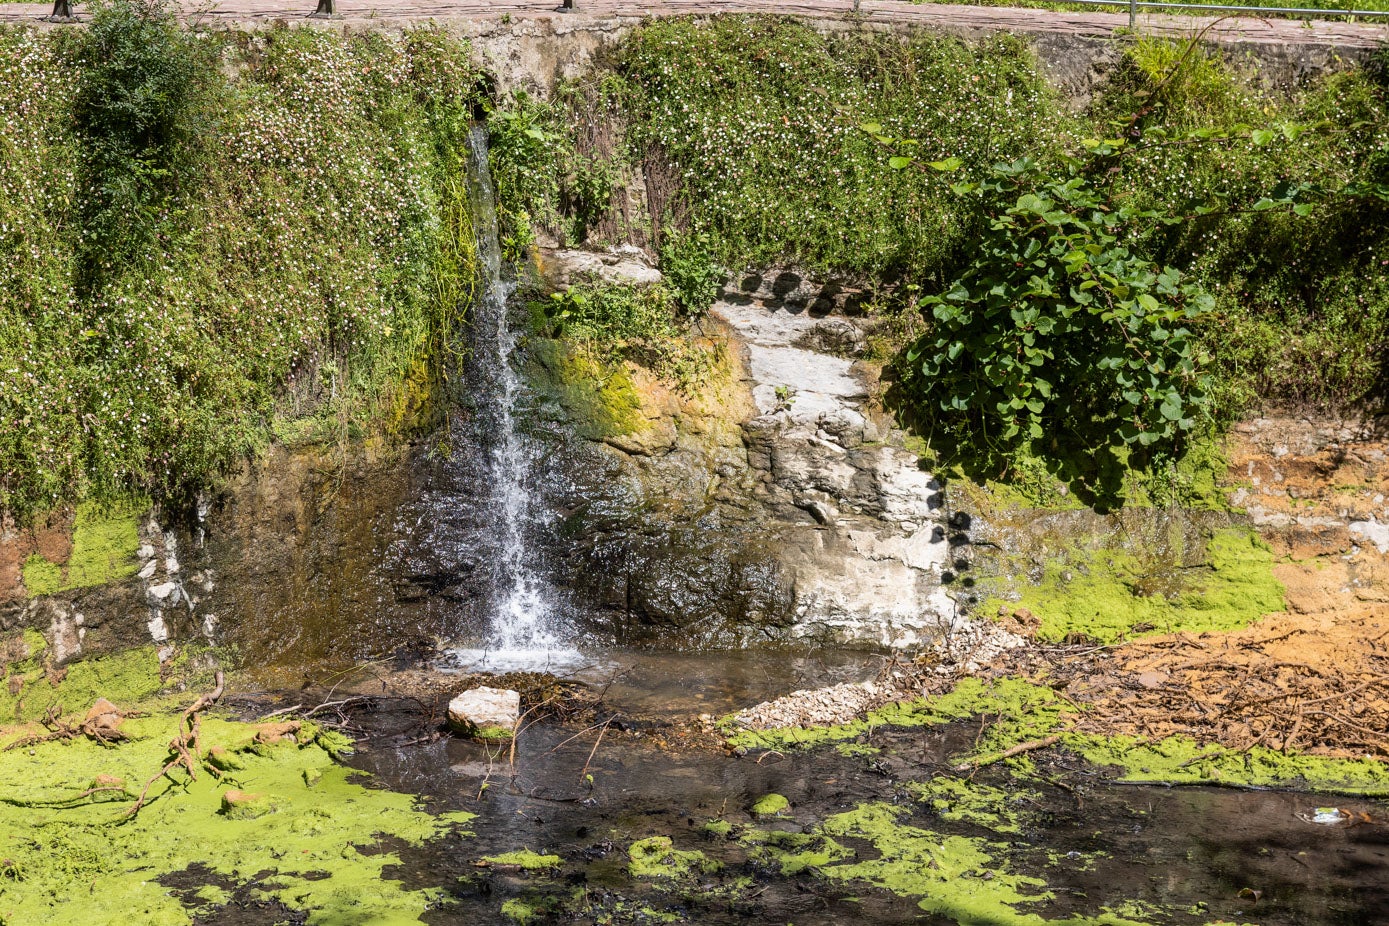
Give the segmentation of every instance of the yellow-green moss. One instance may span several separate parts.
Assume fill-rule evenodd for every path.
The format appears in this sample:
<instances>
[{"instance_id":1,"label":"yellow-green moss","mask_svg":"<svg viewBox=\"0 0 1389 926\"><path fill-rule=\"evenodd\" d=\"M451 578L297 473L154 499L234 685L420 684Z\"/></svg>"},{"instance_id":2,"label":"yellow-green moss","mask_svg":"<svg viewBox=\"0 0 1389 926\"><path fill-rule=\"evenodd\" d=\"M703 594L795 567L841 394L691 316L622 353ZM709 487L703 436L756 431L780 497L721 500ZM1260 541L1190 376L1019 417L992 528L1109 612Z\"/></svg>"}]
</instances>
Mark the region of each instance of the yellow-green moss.
<instances>
[{"instance_id":1,"label":"yellow-green moss","mask_svg":"<svg viewBox=\"0 0 1389 926\"><path fill-rule=\"evenodd\" d=\"M790 802L785 796L775 793L770 793L763 796L753 803L750 809L754 815L776 815L789 808Z\"/></svg>"},{"instance_id":2,"label":"yellow-green moss","mask_svg":"<svg viewBox=\"0 0 1389 926\"><path fill-rule=\"evenodd\" d=\"M559 856L551 854L540 854L528 849L522 849L514 851L490 856L484 856L481 861L494 865L515 867L527 871L537 871L558 868L563 864Z\"/></svg>"},{"instance_id":3,"label":"yellow-green moss","mask_svg":"<svg viewBox=\"0 0 1389 926\"><path fill-rule=\"evenodd\" d=\"M26 635L30 656L10 666L9 684L0 685L0 725L33 721L42 718L52 706L60 706L68 717L83 714L97 698L104 697L123 708L145 703L166 691L173 694L178 686L196 681L199 674L185 653L162 667L154 647L142 647L98 659L76 661L66 666L61 677L49 673L42 664L45 647L42 636L31 631Z\"/></svg>"},{"instance_id":4,"label":"yellow-green moss","mask_svg":"<svg viewBox=\"0 0 1389 926\"><path fill-rule=\"evenodd\" d=\"M1095 917L1074 916L1056 921L1018 908L1052 899L1044 880L1016 873L1005 857L1007 846L982 839L942 834L899 823L907 808L872 802L828 818L816 831L821 835L869 841L878 857L846 864L831 864L818 869L825 878L866 882L900 895L918 897L922 910L974 926L1040 926L1065 923L1069 926L1143 926L1138 922L1107 912Z\"/></svg>"},{"instance_id":5,"label":"yellow-green moss","mask_svg":"<svg viewBox=\"0 0 1389 926\"><path fill-rule=\"evenodd\" d=\"M1217 746L1205 746L1180 734L1151 744L1136 738L1069 735L1062 740L1067 747L1094 764L1116 768L1123 781L1185 784L1226 783L1244 786L1312 789L1375 796L1389 796L1389 764L1375 759L1338 759L1294 753L1287 754L1264 747L1233 751Z\"/></svg>"},{"instance_id":6,"label":"yellow-green moss","mask_svg":"<svg viewBox=\"0 0 1389 926\"><path fill-rule=\"evenodd\" d=\"M650 427L643 414L641 400L628 373L620 364L606 364L559 340L537 339L532 345L532 352L539 361L541 369L537 374L538 386L556 397L573 418L575 426L586 437L597 440L639 433Z\"/></svg>"},{"instance_id":7,"label":"yellow-green moss","mask_svg":"<svg viewBox=\"0 0 1389 926\"><path fill-rule=\"evenodd\" d=\"M945 695L895 704L870 712L866 719L842 725L804 729L734 732L729 740L743 747L784 750L858 739L881 727L911 728L987 716L994 718L967 753L950 758L952 762L992 759L1011 746L1055 734L1061 738L1055 748L1071 750L1095 765L1113 768L1123 780L1181 784L1220 781L1231 784L1326 790L1374 795L1389 794L1389 764L1373 759L1335 759L1294 753L1290 755L1258 746L1246 752L1231 752L1218 747L1206 747L1179 735L1148 744L1131 737L1106 737L1074 732L1065 717L1077 709L1049 688L1017 678L990 680L966 677ZM1028 773L1034 764L1030 756L1024 755L1005 760L1018 773ZM976 815L973 821L997 829L997 822L1010 823L995 811L992 823ZM962 820L985 809L979 805L958 809ZM930 799L930 785L915 787L919 796Z\"/></svg>"},{"instance_id":8,"label":"yellow-green moss","mask_svg":"<svg viewBox=\"0 0 1389 926\"><path fill-rule=\"evenodd\" d=\"M55 594L63 589L63 574L62 567L52 563L37 554L33 554L28 557L23 565L22 572L24 586L30 596L36 597Z\"/></svg>"},{"instance_id":9,"label":"yellow-green moss","mask_svg":"<svg viewBox=\"0 0 1389 926\"><path fill-rule=\"evenodd\" d=\"M1253 531L1228 529L1216 532L1208 542L1204 564L1179 567L1176 562L1145 563L1123 549L1086 550L1047 565L1040 584L1022 587L1020 601L1013 605L994 599L983 604L984 613L994 613L1000 605L1027 608L1040 622L1038 636L1055 641L1075 632L1106 642L1145 635L1187 632L1226 631L1241 628L1269 613L1283 610L1283 587L1272 574L1273 553Z\"/></svg>"},{"instance_id":10,"label":"yellow-green moss","mask_svg":"<svg viewBox=\"0 0 1389 926\"><path fill-rule=\"evenodd\" d=\"M104 506L86 502L79 505L75 516L72 551L66 563L53 563L37 555L30 556L23 566L22 577L26 589L31 596L48 595L67 590L98 585L120 580L134 574L138 567L135 556L139 543L137 518L150 508L147 500L135 499Z\"/></svg>"},{"instance_id":11,"label":"yellow-green moss","mask_svg":"<svg viewBox=\"0 0 1389 926\"><path fill-rule=\"evenodd\" d=\"M965 778L938 776L924 782L906 782L905 787L945 821L973 823L1001 834L1020 835L1034 815L1024 805L1037 805L1041 799L1038 793L1022 788L1017 788L1007 791Z\"/></svg>"},{"instance_id":12,"label":"yellow-green moss","mask_svg":"<svg viewBox=\"0 0 1389 926\"><path fill-rule=\"evenodd\" d=\"M842 845L825 835L812 833L757 830L746 831L738 841L749 849L750 858L761 864L776 866L784 876L792 876L808 870L820 869L829 864L853 857L854 853Z\"/></svg>"},{"instance_id":13,"label":"yellow-green moss","mask_svg":"<svg viewBox=\"0 0 1389 926\"><path fill-rule=\"evenodd\" d=\"M710 859L702 852L695 850L684 851L674 849L672 840L666 836L653 836L633 843L629 849L629 871L632 876L640 878L666 878L677 879L687 877L695 873L709 874L720 870L722 866L718 861Z\"/></svg>"}]
</instances>

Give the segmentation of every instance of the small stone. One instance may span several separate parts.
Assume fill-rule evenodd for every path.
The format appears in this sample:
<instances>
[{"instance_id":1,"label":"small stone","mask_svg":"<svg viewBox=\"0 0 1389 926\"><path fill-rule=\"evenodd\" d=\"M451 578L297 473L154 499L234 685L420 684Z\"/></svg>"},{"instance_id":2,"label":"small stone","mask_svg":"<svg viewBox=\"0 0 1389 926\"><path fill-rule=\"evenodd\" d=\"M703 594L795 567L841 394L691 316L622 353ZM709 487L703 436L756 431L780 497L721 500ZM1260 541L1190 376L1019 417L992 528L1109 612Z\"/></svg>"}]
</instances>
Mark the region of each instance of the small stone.
<instances>
[{"instance_id":1,"label":"small stone","mask_svg":"<svg viewBox=\"0 0 1389 926\"><path fill-rule=\"evenodd\" d=\"M320 768L312 767L303 769L302 776L307 788L314 788L322 778L322 771Z\"/></svg>"},{"instance_id":2,"label":"small stone","mask_svg":"<svg viewBox=\"0 0 1389 926\"><path fill-rule=\"evenodd\" d=\"M114 704L104 697L99 697L89 710L85 718L85 724L113 728L118 725L125 716Z\"/></svg>"},{"instance_id":3,"label":"small stone","mask_svg":"<svg viewBox=\"0 0 1389 926\"><path fill-rule=\"evenodd\" d=\"M478 687L461 693L451 700L448 707L448 721L451 729L466 736L485 741L506 741L511 739L520 717L520 694L512 690Z\"/></svg>"},{"instance_id":4,"label":"small stone","mask_svg":"<svg viewBox=\"0 0 1389 926\"><path fill-rule=\"evenodd\" d=\"M207 762L219 771L229 772L242 769L244 765L240 758L233 752L220 745L213 745L207 755Z\"/></svg>"},{"instance_id":5,"label":"small stone","mask_svg":"<svg viewBox=\"0 0 1389 926\"><path fill-rule=\"evenodd\" d=\"M276 810L276 802L268 795L232 789L222 794L221 813L230 819L249 820L258 818Z\"/></svg>"},{"instance_id":6,"label":"small stone","mask_svg":"<svg viewBox=\"0 0 1389 926\"><path fill-rule=\"evenodd\" d=\"M254 742L260 745L271 745L286 742L292 743L297 742L296 736L301 728L301 723L297 721L284 721L258 724Z\"/></svg>"},{"instance_id":7,"label":"small stone","mask_svg":"<svg viewBox=\"0 0 1389 926\"><path fill-rule=\"evenodd\" d=\"M143 568L139 571L138 576L141 579L149 579L155 572L157 568L157 562L152 559L145 564Z\"/></svg>"},{"instance_id":8,"label":"small stone","mask_svg":"<svg viewBox=\"0 0 1389 926\"><path fill-rule=\"evenodd\" d=\"M107 774L102 773L95 776L90 787L93 789L116 789L125 790L125 781L121 778Z\"/></svg>"},{"instance_id":9,"label":"small stone","mask_svg":"<svg viewBox=\"0 0 1389 926\"><path fill-rule=\"evenodd\" d=\"M152 586L148 590L148 594L151 599L160 602L165 602L167 599L169 604L176 604L178 587L176 583L170 582L167 582Z\"/></svg>"}]
</instances>

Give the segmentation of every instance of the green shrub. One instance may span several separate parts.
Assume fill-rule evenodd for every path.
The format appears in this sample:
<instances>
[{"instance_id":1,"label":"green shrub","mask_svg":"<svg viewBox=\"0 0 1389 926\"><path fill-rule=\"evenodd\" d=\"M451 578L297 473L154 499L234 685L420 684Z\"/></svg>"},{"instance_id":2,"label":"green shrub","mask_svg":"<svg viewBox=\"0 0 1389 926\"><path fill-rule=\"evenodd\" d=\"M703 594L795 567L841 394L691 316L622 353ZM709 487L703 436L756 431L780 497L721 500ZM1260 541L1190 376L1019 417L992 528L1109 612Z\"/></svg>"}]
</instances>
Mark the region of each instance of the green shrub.
<instances>
[{"instance_id":1,"label":"green shrub","mask_svg":"<svg viewBox=\"0 0 1389 926\"><path fill-rule=\"evenodd\" d=\"M552 293L548 304L541 304L552 334L566 339L607 367L624 360L640 364L688 391L699 385L712 368L715 358L713 350L691 341L677 314L676 300L665 286L606 282L594 277L582 278L562 292Z\"/></svg>"},{"instance_id":2,"label":"green shrub","mask_svg":"<svg viewBox=\"0 0 1389 926\"><path fill-rule=\"evenodd\" d=\"M975 231L980 218L942 188L931 188L885 168L889 154L854 128L860 119L872 117L891 134L919 139L927 159L957 156L972 168L1028 154L1045 157L1067 121L1023 40L998 35L974 44L915 32L908 37L859 32L828 36L787 18L721 17L706 23L683 20L653 22L636 31L622 46L617 67L629 85L629 139L636 157L659 169L672 189L666 215L653 215L707 236L713 260L733 268L796 264L818 273L892 277L903 274L938 279L959 261L959 250Z\"/></svg>"},{"instance_id":3,"label":"green shrub","mask_svg":"<svg viewBox=\"0 0 1389 926\"><path fill-rule=\"evenodd\" d=\"M1122 243L1135 229L1160 217L1110 202L1085 178L1086 160L1068 158L1065 171L1049 172L1028 159L994 167L981 182L957 186L959 192L979 198L993 219L970 264L944 295L925 298L934 323L908 352L904 385L954 449L952 454L985 471L1006 470L1014 457L1035 455L1059 463L1093 497L1117 493L1124 466L1145 463L1149 452L1177 450L1207 417L1207 378L1199 373L1190 328L1212 309L1211 297L1173 268L1157 266Z\"/></svg>"},{"instance_id":4,"label":"green shrub","mask_svg":"<svg viewBox=\"0 0 1389 926\"><path fill-rule=\"evenodd\" d=\"M158 260L161 245L187 232L181 225L212 152L210 143L217 130L219 96L224 96L220 36L183 30L166 0L96 0L79 52L80 78L72 115L82 152L79 161L81 222L79 286L87 292L121 273Z\"/></svg>"},{"instance_id":5,"label":"green shrub","mask_svg":"<svg viewBox=\"0 0 1389 926\"><path fill-rule=\"evenodd\" d=\"M700 316L706 313L718 295L725 274L710 255L713 249L707 235L673 232L665 237L660 252L660 268L679 308L689 316Z\"/></svg>"}]
</instances>

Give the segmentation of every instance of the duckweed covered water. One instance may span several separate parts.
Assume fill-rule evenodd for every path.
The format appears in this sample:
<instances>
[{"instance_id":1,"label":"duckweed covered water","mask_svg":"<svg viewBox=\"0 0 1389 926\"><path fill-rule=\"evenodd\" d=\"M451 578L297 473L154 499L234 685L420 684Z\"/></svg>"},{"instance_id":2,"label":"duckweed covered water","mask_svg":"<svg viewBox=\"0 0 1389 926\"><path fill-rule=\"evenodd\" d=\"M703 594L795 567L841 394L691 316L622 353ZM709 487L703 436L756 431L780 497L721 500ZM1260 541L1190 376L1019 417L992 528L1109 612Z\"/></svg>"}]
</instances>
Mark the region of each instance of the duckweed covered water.
<instances>
[{"instance_id":1,"label":"duckweed covered water","mask_svg":"<svg viewBox=\"0 0 1389 926\"><path fill-rule=\"evenodd\" d=\"M998 714L1017 713L999 735L1018 737L1051 727L1061 712L1043 692L1011 681L968 684L930 709L931 723L895 723L928 712L921 704L889 708L839 742L737 756L714 748L670 745L680 738L661 722L619 717L595 748L596 731L558 723L530 725L511 748L450 739L397 748L366 739L347 757L342 739L305 725L293 742L257 743L255 726L209 715L201 728L222 772L159 779L136 819L121 822L140 787L165 758L178 716L165 712L123 721L130 739L107 749L91 741L48 742L0 753L0 923L215 923L229 926L286 923L377 924L646 923L947 924L1114 926L1248 922L1269 926L1374 924L1389 907L1389 889L1377 875L1389 861L1389 805L1378 801L1203 787L1175 789L1110 784L1078 749L1001 762L966 776L953 770L959 758L1002 747L969 713L991 696ZM1330 802L1359 826L1323 826L1305 821ZM406 718L382 710L370 722L384 732L400 728ZM249 796L245 813L227 811L233 789ZM113 789L77 798L98 781Z\"/></svg>"}]
</instances>

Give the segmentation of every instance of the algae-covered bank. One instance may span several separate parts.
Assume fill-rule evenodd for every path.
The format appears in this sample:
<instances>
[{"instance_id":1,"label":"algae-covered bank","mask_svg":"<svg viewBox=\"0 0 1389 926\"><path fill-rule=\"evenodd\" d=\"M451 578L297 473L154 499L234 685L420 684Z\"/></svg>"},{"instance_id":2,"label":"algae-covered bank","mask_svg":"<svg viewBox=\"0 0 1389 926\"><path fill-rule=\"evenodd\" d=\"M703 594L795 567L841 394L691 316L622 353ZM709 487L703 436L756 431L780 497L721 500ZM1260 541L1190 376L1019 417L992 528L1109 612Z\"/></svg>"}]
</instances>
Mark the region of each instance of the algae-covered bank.
<instances>
[{"instance_id":1,"label":"algae-covered bank","mask_svg":"<svg viewBox=\"0 0 1389 926\"><path fill-rule=\"evenodd\" d=\"M163 667L153 649L139 649L114 659L73 666L66 678L41 675L5 705L0 731L0 921L10 926L45 923L112 923L187 924L230 906L259 905L307 923L416 923L437 899L438 891L408 889L383 874L397 859L383 841L406 845L464 837L469 813L428 814L415 796L377 788L339 761L351 741L306 721L247 723L209 709L189 716L200 689L215 684L196 658ZM26 679L24 668L44 662L39 648L16 666L11 680ZM37 715L43 722L14 723Z\"/></svg>"}]
</instances>

